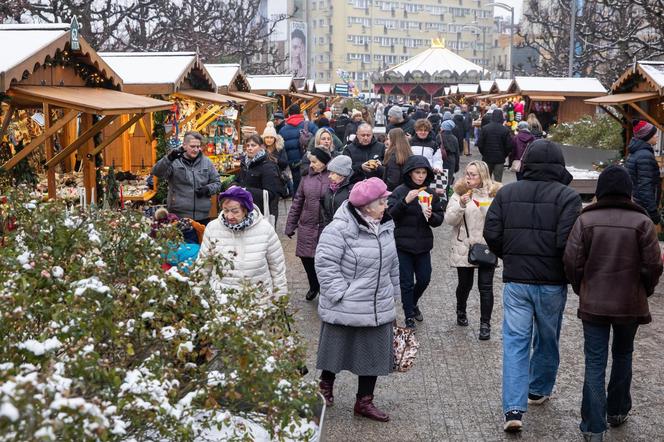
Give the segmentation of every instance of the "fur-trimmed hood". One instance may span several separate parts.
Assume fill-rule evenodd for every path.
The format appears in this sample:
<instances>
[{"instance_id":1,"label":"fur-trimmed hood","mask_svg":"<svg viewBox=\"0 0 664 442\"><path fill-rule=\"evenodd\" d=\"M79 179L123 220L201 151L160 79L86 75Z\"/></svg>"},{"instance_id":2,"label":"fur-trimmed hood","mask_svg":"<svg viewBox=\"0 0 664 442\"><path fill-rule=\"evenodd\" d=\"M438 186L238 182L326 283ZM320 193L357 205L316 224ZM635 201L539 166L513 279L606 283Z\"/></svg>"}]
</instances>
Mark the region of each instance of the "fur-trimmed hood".
<instances>
[{"instance_id":1,"label":"fur-trimmed hood","mask_svg":"<svg viewBox=\"0 0 664 442\"><path fill-rule=\"evenodd\" d=\"M464 179L460 179L455 183L454 188L455 193L461 196L468 192L470 190L467 185ZM502 186L502 184L498 182L493 182L493 184L487 189L489 197L494 198Z\"/></svg>"}]
</instances>

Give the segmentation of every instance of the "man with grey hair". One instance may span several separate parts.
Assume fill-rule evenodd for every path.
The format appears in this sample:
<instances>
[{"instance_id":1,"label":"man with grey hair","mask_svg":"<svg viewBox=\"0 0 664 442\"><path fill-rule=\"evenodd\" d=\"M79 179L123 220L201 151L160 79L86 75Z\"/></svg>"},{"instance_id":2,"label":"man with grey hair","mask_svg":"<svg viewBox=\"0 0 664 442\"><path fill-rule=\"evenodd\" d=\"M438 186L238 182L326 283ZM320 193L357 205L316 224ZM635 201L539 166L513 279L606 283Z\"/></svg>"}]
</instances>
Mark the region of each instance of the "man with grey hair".
<instances>
[{"instance_id":1,"label":"man with grey hair","mask_svg":"<svg viewBox=\"0 0 664 442\"><path fill-rule=\"evenodd\" d=\"M203 140L202 134L195 132L185 132L182 146L172 150L155 164L151 173L160 179L167 180L168 186L167 209L172 213L182 218L189 218L205 225L209 222L209 213L211 206L211 196L217 194L221 191L221 184L219 175L215 167L210 160L201 152Z\"/></svg>"},{"instance_id":2,"label":"man with grey hair","mask_svg":"<svg viewBox=\"0 0 664 442\"><path fill-rule=\"evenodd\" d=\"M390 130L394 128L401 128L408 137L414 135L414 122L409 116L404 116L403 110L400 106L396 105L392 106L388 112L388 124L386 128L386 133L389 133Z\"/></svg>"},{"instance_id":3,"label":"man with grey hair","mask_svg":"<svg viewBox=\"0 0 664 442\"><path fill-rule=\"evenodd\" d=\"M355 183L361 181L367 178L377 177L382 179L384 171L383 163L385 152L385 147L383 143L378 142L373 134L373 128L369 123L364 123L357 127L356 138L343 150L343 155L349 156L352 161L353 174L350 182Z\"/></svg>"}]
</instances>

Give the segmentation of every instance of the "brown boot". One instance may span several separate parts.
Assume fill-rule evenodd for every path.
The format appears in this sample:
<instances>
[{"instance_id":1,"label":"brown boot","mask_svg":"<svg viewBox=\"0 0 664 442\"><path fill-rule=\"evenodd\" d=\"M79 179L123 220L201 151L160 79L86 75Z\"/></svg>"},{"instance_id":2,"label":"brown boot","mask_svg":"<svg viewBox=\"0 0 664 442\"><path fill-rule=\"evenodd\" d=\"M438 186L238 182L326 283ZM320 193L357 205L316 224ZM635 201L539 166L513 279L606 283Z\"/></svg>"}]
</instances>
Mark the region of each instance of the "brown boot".
<instances>
[{"instance_id":1,"label":"brown boot","mask_svg":"<svg viewBox=\"0 0 664 442\"><path fill-rule=\"evenodd\" d=\"M333 387L334 381L325 380L321 379L319 383L319 388L321 393L325 399L326 404L329 408L334 404Z\"/></svg>"},{"instance_id":2,"label":"brown boot","mask_svg":"<svg viewBox=\"0 0 664 442\"><path fill-rule=\"evenodd\" d=\"M354 411L355 415L363 416L373 420L384 422L389 421L389 417L387 414L375 407L373 403L373 395L361 396L357 395Z\"/></svg>"}]
</instances>

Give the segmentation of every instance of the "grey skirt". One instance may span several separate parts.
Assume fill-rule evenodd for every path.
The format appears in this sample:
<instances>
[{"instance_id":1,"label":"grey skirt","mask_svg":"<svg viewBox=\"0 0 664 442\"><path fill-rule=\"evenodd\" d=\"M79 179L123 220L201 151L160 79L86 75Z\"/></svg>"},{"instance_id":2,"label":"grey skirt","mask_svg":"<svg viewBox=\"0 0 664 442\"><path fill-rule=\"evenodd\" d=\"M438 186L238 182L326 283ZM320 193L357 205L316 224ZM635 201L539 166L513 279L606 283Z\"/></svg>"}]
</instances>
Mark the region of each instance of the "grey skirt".
<instances>
[{"instance_id":1,"label":"grey skirt","mask_svg":"<svg viewBox=\"0 0 664 442\"><path fill-rule=\"evenodd\" d=\"M393 371L393 328L391 323L375 327L354 327L330 324L323 322L321 327L317 357L317 369L338 373L343 370L349 371L359 376L374 376L387 375Z\"/></svg>"}]
</instances>

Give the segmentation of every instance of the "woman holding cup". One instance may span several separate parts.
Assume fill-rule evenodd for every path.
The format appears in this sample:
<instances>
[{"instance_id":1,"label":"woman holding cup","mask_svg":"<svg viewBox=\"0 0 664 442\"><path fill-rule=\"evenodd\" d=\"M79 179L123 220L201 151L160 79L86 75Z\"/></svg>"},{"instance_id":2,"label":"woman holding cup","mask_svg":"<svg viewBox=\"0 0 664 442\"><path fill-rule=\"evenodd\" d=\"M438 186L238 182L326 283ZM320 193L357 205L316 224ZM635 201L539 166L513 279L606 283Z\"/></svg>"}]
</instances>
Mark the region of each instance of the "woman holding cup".
<instances>
[{"instance_id":1,"label":"woman holding cup","mask_svg":"<svg viewBox=\"0 0 664 442\"><path fill-rule=\"evenodd\" d=\"M444 204L429 187L434 179L434 172L427 158L420 155L411 155L403 166L403 183L396 188L388 200L388 212L395 224L395 239L399 261L400 283L406 328L415 328L415 320L422 321L424 317L417 303L430 283L432 269L430 252L433 247L433 238L432 227L439 227L443 222L445 210Z\"/></svg>"},{"instance_id":2,"label":"woman holding cup","mask_svg":"<svg viewBox=\"0 0 664 442\"><path fill-rule=\"evenodd\" d=\"M457 305L456 309L457 317L457 325L462 326L469 326L466 311L467 300L473 285L474 271L478 267L478 287L480 295L480 325L479 340L490 340L490 321L493 308L493 281L495 266L477 266L469 263L468 256L472 244L486 244L483 236L483 232L486 213L501 184L492 180L486 163L482 161L472 161L466 166L464 178L457 181L454 187L454 193L451 197L445 213L445 222L453 227L450 261L451 266L457 268L458 278L458 285L456 291Z\"/></svg>"}]
</instances>

